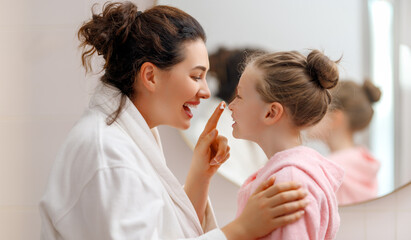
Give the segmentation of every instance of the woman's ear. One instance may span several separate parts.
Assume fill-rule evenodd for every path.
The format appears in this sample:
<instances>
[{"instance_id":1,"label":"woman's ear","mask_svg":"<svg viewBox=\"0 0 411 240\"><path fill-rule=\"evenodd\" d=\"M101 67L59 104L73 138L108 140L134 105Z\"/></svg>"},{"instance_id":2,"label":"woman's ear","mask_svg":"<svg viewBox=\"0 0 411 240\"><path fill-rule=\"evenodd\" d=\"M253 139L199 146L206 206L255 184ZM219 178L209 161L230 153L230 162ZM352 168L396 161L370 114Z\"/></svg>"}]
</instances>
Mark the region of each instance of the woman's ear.
<instances>
[{"instance_id":1,"label":"woman's ear","mask_svg":"<svg viewBox=\"0 0 411 240\"><path fill-rule=\"evenodd\" d=\"M156 88L156 81L154 75L155 77L156 66L153 64L149 62L144 62L140 69L139 75L141 82L146 89L150 92L154 92Z\"/></svg>"},{"instance_id":2,"label":"woman's ear","mask_svg":"<svg viewBox=\"0 0 411 240\"><path fill-rule=\"evenodd\" d=\"M267 125L272 125L276 123L280 120L284 113L284 110L283 105L277 102L273 102L268 105L267 111L265 116L264 121Z\"/></svg>"}]
</instances>

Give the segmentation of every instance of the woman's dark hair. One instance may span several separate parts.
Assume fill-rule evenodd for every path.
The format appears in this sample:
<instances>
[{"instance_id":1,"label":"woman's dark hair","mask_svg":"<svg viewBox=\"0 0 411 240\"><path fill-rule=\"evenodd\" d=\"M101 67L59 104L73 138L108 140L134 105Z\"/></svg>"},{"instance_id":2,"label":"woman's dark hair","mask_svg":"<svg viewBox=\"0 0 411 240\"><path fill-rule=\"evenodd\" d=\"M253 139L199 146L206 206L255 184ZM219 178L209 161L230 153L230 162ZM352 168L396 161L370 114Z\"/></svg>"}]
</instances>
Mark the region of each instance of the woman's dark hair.
<instances>
[{"instance_id":1,"label":"woman's dark hair","mask_svg":"<svg viewBox=\"0 0 411 240\"><path fill-rule=\"evenodd\" d=\"M108 3L104 4L101 14L96 14L92 7L92 19L85 23L78 31L78 37L81 42L80 46L83 50L82 57L82 63L88 73L91 69L91 57L96 53L103 56L105 63L103 68L104 74L101 78L102 82L118 88L122 94L120 106L107 120L107 124L112 124L117 118L121 112L127 98L135 97L135 84L136 76L144 62L150 62L161 69L166 70L184 60L183 43L199 39L206 40L205 32L197 20L183 11L169 6L155 6L141 13L131 1Z\"/></svg>"}]
</instances>

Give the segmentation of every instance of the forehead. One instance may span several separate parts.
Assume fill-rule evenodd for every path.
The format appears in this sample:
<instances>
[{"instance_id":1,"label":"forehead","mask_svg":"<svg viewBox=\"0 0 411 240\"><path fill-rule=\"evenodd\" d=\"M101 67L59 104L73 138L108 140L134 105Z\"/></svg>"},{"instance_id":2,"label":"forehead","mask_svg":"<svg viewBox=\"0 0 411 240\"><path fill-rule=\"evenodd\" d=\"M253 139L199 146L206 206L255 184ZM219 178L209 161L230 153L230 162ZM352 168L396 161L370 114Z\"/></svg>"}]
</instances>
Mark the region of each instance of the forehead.
<instances>
[{"instance_id":1,"label":"forehead","mask_svg":"<svg viewBox=\"0 0 411 240\"><path fill-rule=\"evenodd\" d=\"M260 71L254 66L251 64L245 68L245 69L240 78L239 84L238 84L237 88L245 90L246 89L254 89L254 87L260 79L262 75Z\"/></svg>"},{"instance_id":2,"label":"forehead","mask_svg":"<svg viewBox=\"0 0 411 240\"><path fill-rule=\"evenodd\" d=\"M184 59L180 64L186 67L192 68L198 66L202 66L206 68L208 71L209 67L209 63L208 54L204 41L200 39L197 39L199 40L185 42L182 47L183 47L182 52L184 56Z\"/></svg>"}]
</instances>

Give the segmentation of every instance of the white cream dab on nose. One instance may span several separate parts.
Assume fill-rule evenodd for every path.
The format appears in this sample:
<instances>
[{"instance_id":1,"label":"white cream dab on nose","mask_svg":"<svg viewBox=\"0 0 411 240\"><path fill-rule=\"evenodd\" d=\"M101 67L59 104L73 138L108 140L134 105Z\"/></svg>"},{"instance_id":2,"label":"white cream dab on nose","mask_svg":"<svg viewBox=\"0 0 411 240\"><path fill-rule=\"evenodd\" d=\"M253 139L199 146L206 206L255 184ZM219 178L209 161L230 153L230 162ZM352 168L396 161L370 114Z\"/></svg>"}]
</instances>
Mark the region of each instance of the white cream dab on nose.
<instances>
[{"instance_id":1,"label":"white cream dab on nose","mask_svg":"<svg viewBox=\"0 0 411 240\"><path fill-rule=\"evenodd\" d=\"M224 109L225 107L224 101L222 104L221 102L220 109Z\"/></svg>"}]
</instances>

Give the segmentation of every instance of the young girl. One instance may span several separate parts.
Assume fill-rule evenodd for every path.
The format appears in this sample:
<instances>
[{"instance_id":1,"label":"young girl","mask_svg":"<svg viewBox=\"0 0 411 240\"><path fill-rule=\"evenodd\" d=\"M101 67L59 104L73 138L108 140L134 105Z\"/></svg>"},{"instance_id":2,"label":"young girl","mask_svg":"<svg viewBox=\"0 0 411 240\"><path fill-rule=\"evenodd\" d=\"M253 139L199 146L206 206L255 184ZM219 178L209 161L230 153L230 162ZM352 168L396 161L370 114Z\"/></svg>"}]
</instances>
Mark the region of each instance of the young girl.
<instances>
[{"instance_id":1,"label":"young girl","mask_svg":"<svg viewBox=\"0 0 411 240\"><path fill-rule=\"evenodd\" d=\"M362 86L352 81L343 81L339 82L336 88L331 91L332 96L331 109L320 123L308 130L308 136L312 138L317 138L326 143L332 153L327 157L343 167L345 171L344 181L341 186L336 195L339 204L350 204L356 202L368 200L377 196L378 188L377 174L380 167L380 163L369 151L365 146L357 146L354 141L354 134L367 128L372 118L373 114L372 104L380 99L381 93L379 89L369 80L365 80Z\"/></svg>"},{"instance_id":2,"label":"young girl","mask_svg":"<svg viewBox=\"0 0 411 240\"><path fill-rule=\"evenodd\" d=\"M344 173L342 169L310 148L301 146L300 131L319 122L326 113L331 100L331 96L327 89L333 88L338 81L339 76L337 64L317 50L313 50L307 57L297 52L281 52L266 54L252 58L247 65L240 79L237 89L238 94L229 107L233 113L233 136L237 138L246 139L256 142L263 150L269 159L265 166L249 177L240 189L238 196L238 215L242 213L246 203L256 197L251 195L260 183L275 175L277 183L291 180L299 182L305 187L308 193L307 199L309 203L305 210L305 214L303 218L294 223L271 232L265 239L334 239L338 230L340 221L335 193L341 184Z\"/></svg>"}]
</instances>

